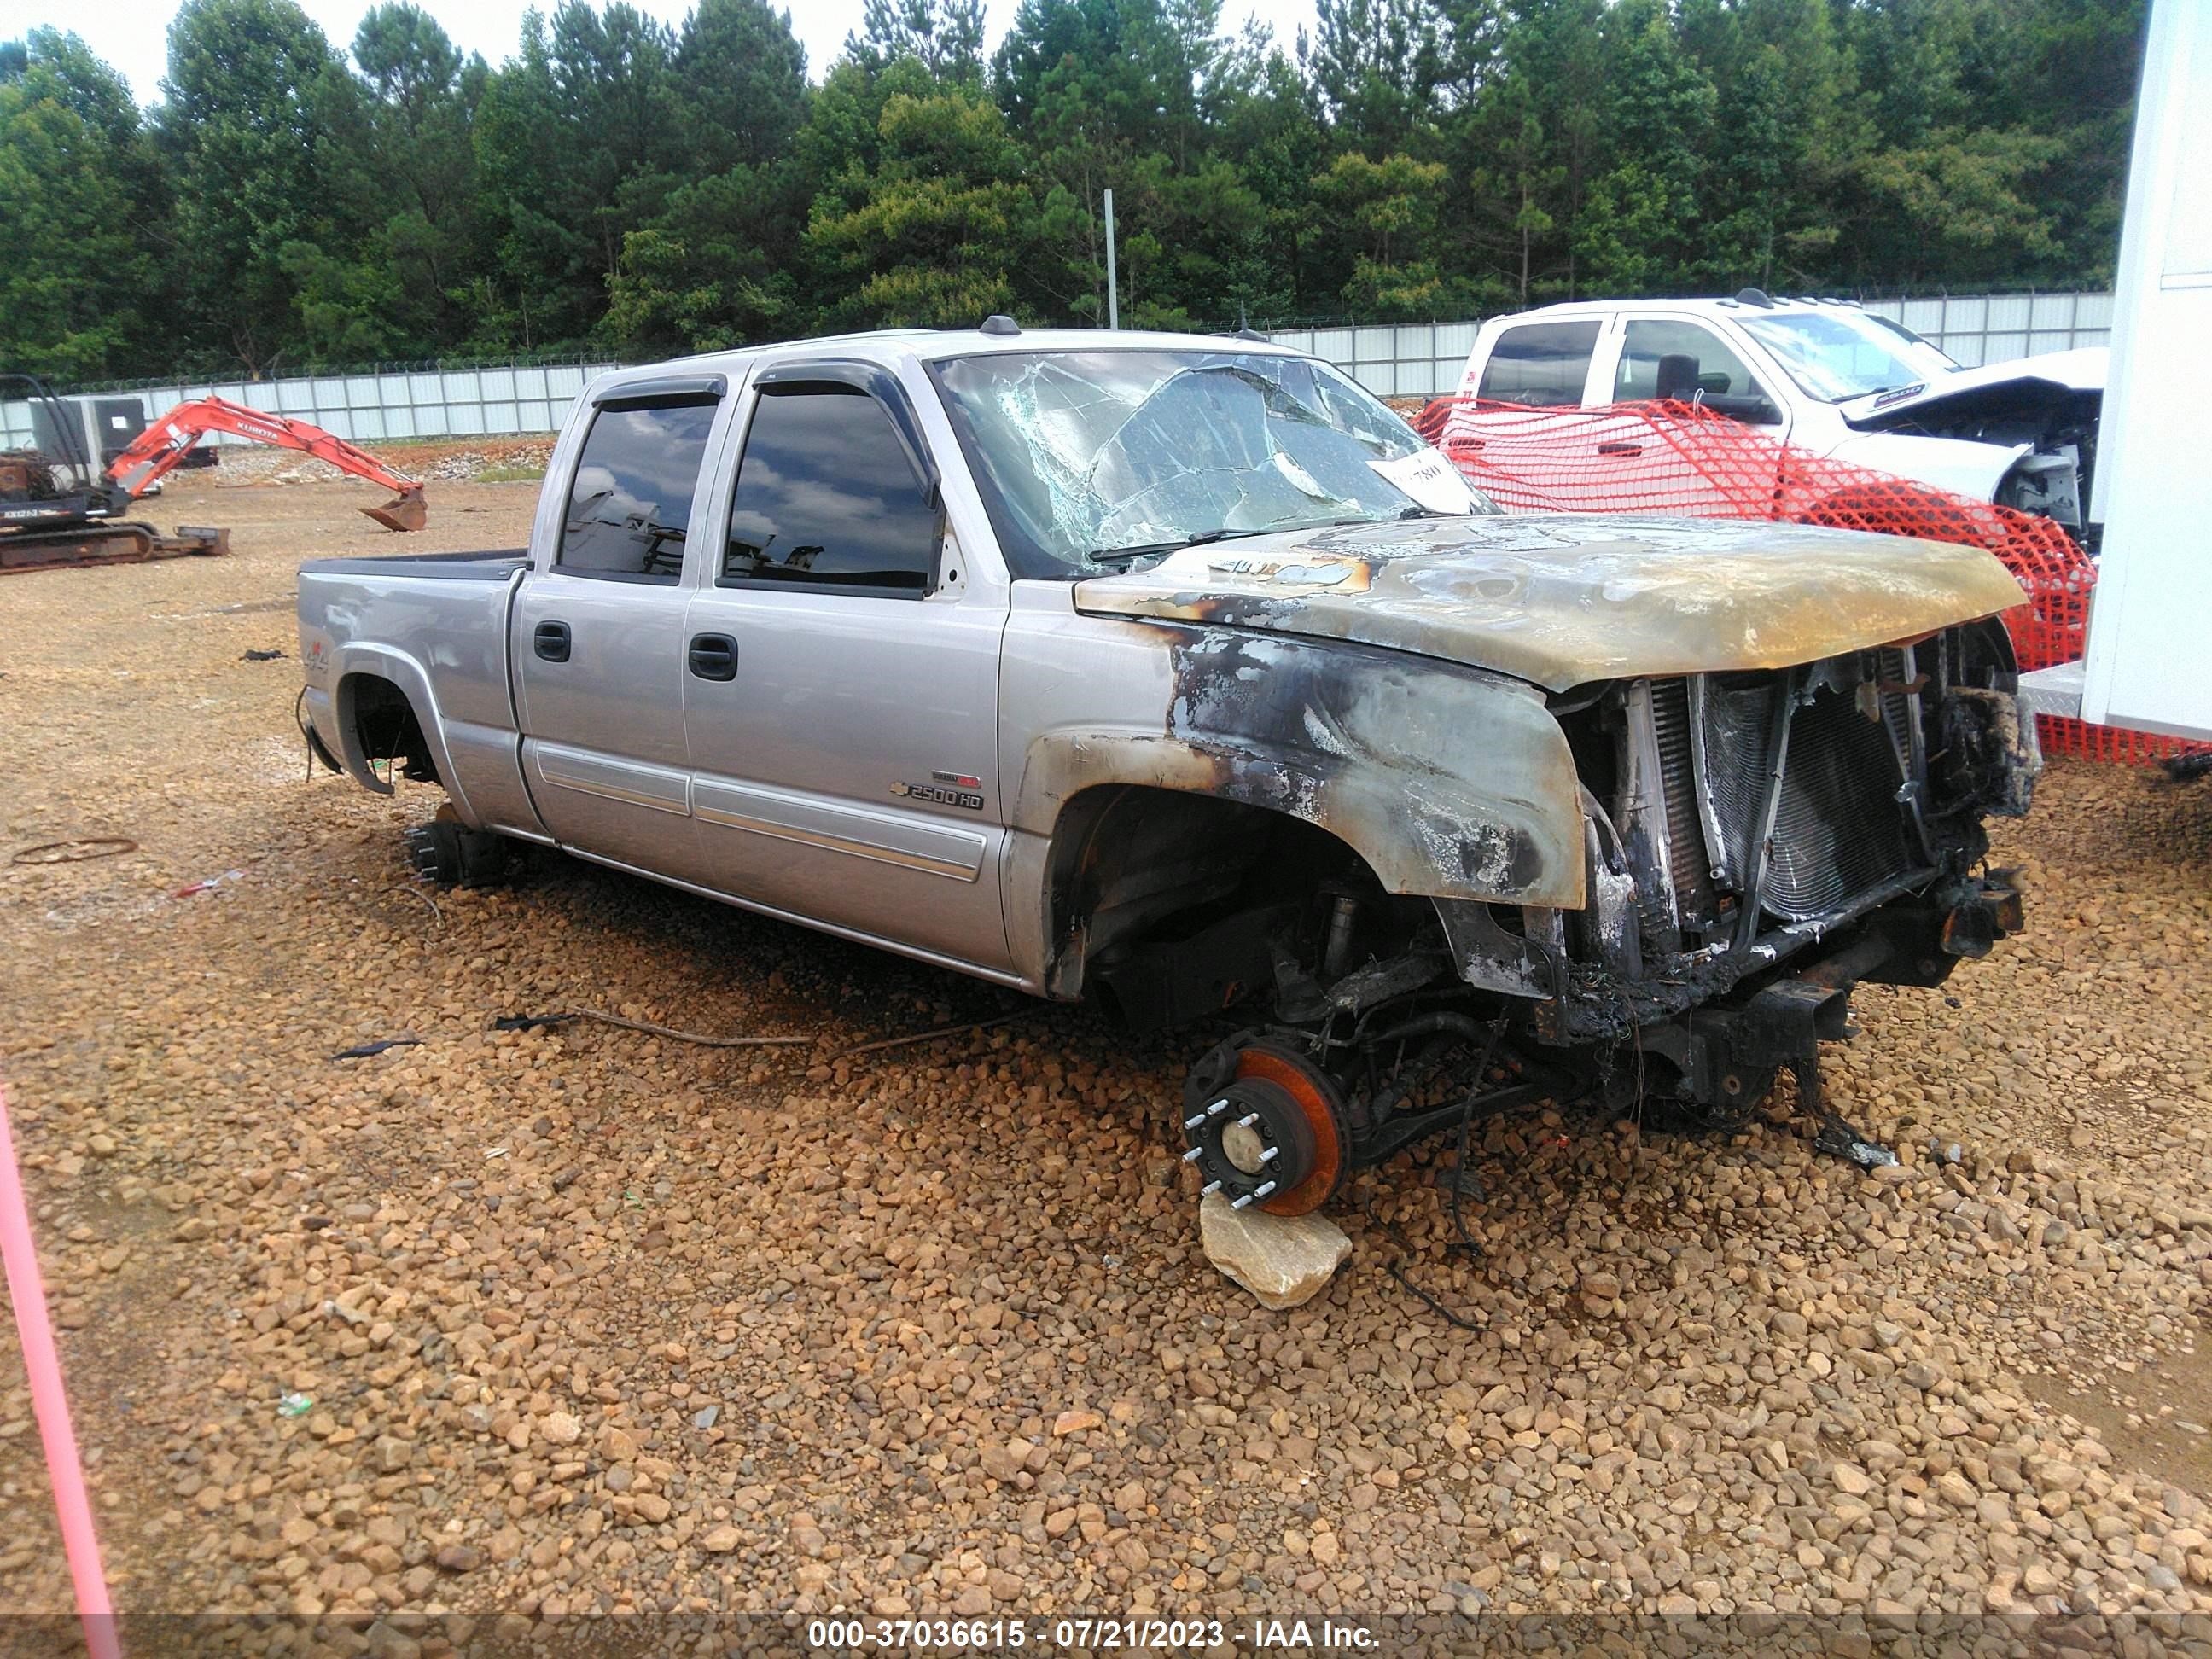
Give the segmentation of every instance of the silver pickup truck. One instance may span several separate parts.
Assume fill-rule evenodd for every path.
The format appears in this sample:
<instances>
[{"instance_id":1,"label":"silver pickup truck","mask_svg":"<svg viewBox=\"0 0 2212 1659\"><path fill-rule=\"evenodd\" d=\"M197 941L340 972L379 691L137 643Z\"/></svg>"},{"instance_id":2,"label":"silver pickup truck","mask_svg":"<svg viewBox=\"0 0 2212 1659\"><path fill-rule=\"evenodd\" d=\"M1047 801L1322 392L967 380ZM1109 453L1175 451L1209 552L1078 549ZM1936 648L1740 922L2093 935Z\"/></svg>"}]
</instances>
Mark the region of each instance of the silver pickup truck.
<instances>
[{"instance_id":1,"label":"silver pickup truck","mask_svg":"<svg viewBox=\"0 0 2212 1659\"><path fill-rule=\"evenodd\" d=\"M1324 363L1245 337L1024 331L996 317L972 332L890 332L767 347L608 374L583 395L558 439L526 551L310 562L298 602L311 744L325 763L380 792L394 769L441 784L452 808L420 838L428 869L462 877L504 838L538 843L1047 998L1091 1000L1142 1029L1212 1021L1227 1032L1195 1064L1176 1118L1206 1188L1280 1214L1315 1208L1354 1170L1466 1117L1540 1099L1661 1100L1695 1123L1741 1124L1785 1066L1815 1104L1817 1042L1840 1037L1855 981L1930 985L2020 925L2020 896L1984 860L1984 815L2024 811L2037 759L2000 615L2023 595L1992 558L1961 547L1796 526L1498 514L1382 404Z\"/></svg>"}]
</instances>

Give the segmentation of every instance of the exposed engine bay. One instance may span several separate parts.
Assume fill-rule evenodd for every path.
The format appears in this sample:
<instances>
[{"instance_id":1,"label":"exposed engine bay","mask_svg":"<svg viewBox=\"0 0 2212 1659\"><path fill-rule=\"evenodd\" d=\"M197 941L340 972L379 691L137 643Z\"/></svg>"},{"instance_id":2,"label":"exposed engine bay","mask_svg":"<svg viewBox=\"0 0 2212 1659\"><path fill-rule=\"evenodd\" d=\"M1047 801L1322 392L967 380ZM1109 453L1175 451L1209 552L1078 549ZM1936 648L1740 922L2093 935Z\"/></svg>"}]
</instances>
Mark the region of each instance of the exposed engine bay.
<instances>
[{"instance_id":1,"label":"exposed engine bay","mask_svg":"<svg viewBox=\"0 0 2212 1659\"><path fill-rule=\"evenodd\" d=\"M2056 380L2029 379L1984 386L1936 397L1852 422L1858 429L1978 442L2025 450L2003 476L1993 497L1996 504L2057 521L2094 555L2100 530L2089 519L2102 399L2102 387L2070 386Z\"/></svg>"},{"instance_id":2,"label":"exposed engine bay","mask_svg":"<svg viewBox=\"0 0 2212 1659\"><path fill-rule=\"evenodd\" d=\"M1310 902L1226 908L1190 939L1110 953L1097 969L1103 982L1141 988L1158 1020L1178 1018L1170 961L1183 960L1195 1000L1243 984L1272 1014L1218 1043L1193 1068L1183 1107L1187 1153L1209 1191L1279 1213L1301 1213L1327 1200L1352 1169L1382 1161L1428 1134L1537 1100L1584 1101L1607 1113L1651 1106L1694 1127L1739 1128L1790 1069L1801 1109L1818 1114L1817 1044L1846 1036L1850 988L1860 981L1930 987L2022 925L2021 897L2008 872L1984 869L1984 816L2024 813L2039 762L2033 719L2020 713L2008 642L1996 623L1984 623L1789 669L1607 681L1551 696L1581 776L1587 903L1578 910L1392 896L1346 872L1315 884Z\"/></svg>"}]
</instances>

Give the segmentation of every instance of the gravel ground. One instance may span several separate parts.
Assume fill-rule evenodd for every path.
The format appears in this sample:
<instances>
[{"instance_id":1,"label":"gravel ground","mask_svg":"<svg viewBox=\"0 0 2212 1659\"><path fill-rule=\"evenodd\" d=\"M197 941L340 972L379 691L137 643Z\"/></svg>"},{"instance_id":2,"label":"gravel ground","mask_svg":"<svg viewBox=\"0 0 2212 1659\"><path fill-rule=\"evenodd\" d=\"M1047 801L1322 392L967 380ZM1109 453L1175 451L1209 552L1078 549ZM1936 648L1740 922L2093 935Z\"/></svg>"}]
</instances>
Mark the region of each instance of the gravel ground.
<instances>
[{"instance_id":1,"label":"gravel ground","mask_svg":"<svg viewBox=\"0 0 2212 1659\"><path fill-rule=\"evenodd\" d=\"M430 483L474 480L489 472L507 482L542 475L553 447L553 435L549 434L366 443L363 447L401 475ZM219 458L214 470L173 475L165 492L173 495L183 489L224 490L241 487L347 481L349 477L333 465L292 450L248 444L224 444L215 447ZM375 485L354 482L351 487L374 491Z\"/></svg>"},{"instance_id":2,"label":"gravel ground","mask_svg":"<svg viewBox=\"0 0 2212 1659\"><path fill-rule=\"evenodd\" d=\"M1251 1610L2212 1610L2212 1383L2197 1349L2212 1255L2205 957L2212 787L2160 791L2140 774L2061 764L2000 854L2027 866L2033 932L1936 993L1864 993L1862 1037L1828 1061L1835 1105L1905 1156L1877 1177L1819 1157L1786 1121L1723 1141L1527 1117L1489 1132L1459 1255L1433 1149L1364 1178L1338 1208L1358 1252L1324 1296L1291 1315L1263 1314L1206 1266L1168 1132L1184 1048L1130 1043L1085 1016L1044 1008L972 1036L839 1059L854 1044L1025 1007L994 990L548 855L514 889L430 896L406 882L398 831L435 806L427 788L385 801L306 772L293 723L292 566L300 556L519 543L533 488L456 483L434 496L430 532L400 544L350 514L358 484L215 493L188 479L161 514L233 524L234 557L0 579L0 712L12 738L0 845L119 835L138 850L94 862L0 867L0 1046L118 1603L125 1609L498 1613L519 1620L591 1609L1220 1613ZM69 1606L12 1329L0 1346L0 1607ZM495 1034L493 1018L582 1005L705 1031L806 1035L802 1049L707 1049L595 1025ZM347 1061L337 1050L397 1036L417 1042Z\"/></svg>"}]
</instances>

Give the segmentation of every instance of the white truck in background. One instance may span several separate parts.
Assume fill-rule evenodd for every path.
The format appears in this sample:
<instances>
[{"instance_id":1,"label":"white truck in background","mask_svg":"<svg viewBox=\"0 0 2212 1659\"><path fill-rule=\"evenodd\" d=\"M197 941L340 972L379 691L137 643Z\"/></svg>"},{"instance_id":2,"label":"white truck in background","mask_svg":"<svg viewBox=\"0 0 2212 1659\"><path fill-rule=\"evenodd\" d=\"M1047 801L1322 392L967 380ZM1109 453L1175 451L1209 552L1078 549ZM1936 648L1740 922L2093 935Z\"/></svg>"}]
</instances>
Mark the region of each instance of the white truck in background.
<instances>
[{"instance_id":1,"label":"white truck in background","mask_svg":"<svg viewBox=\"0 0 2212 1659\"><path fill-rule=\"evenodd\" d=\"M1595 408L1662 398L1701 404L1807 453L1850 463L2057 520L2094 553L2097 530L2084 509L2094 472L2107 353L2091 347L1966 369L1912 331L1847 301L1778 297L1748 288L1731 298L1572 301L1492 319L1482 327L1469 357L1447 434L1463 442L1480 439L1485 422L1517 423L1518 415L1485 413L1474 399L1526 406ZM1597 447L1590 465L1633 469L1637 449L1616 441Z\"/></svg>"},{"instance_id":2,"label":"white truck in background","mask_svg":"<svg viewBox=\"0 0 2212 1659\"><path fill-rule=\"evenodd\" d=\"M2038 710L2106 726L2212 740L2212 655L2205 635L2212 619L2212 558L2205 528L2212 520L2212 472L2203 458L2201 403L2212 380L2212 174L2201 156L2203 112L2212 106L2212 6L2204 0L2154 0L2137 107L2117 279L2104 463L2096 476L2093 514L2105 527L2084 660L2023 676L2023 688Z\"/></svg>"}]
</instances>

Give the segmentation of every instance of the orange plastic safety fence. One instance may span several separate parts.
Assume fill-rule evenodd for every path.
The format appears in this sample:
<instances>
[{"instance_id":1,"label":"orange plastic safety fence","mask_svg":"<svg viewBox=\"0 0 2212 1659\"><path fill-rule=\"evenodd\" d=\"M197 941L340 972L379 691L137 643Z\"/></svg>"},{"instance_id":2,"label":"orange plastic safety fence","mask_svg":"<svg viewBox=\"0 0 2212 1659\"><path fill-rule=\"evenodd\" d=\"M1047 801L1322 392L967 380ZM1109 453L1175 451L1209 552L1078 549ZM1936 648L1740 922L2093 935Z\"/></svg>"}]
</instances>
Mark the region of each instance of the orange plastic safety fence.
<instances>
[{"instance_id":1,"label":"orange plastic safety fence","mask_svg":"<svg viewBox=\"0 0 2212 1659\"><path fill-rule=\"evenodd\" d=\"M1461 396L1434 399L1414 419L1415 428L1491 500L1510 511L1664 514L1794 522L1979 545L1998 558L2022 585L2026 602L2004 617L2022 670L2046 667L2082 657L2096 567L2063 526L2049 520L1801 450L1701 405L1672 401L1616 405L1600 409L1525 407ZM2187 746L2150 736L2045 718L2039 729L2047 751L2146 762Z\"/></svg>"},{"instance_id":2,"label":"orange plastic safety fence","mask_svg":"<svg viewBox=\"0 0 2212 1659\"><path fill-rule=\"evenodd\" d=\"M2207 744L2130 729L2090 724L2076 720L2046 715L2039 718L2039 738L2045 756L2061 755L2147 766L2178 754L2203 752Z\"/></svg>"}]
</instances>

